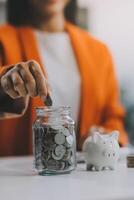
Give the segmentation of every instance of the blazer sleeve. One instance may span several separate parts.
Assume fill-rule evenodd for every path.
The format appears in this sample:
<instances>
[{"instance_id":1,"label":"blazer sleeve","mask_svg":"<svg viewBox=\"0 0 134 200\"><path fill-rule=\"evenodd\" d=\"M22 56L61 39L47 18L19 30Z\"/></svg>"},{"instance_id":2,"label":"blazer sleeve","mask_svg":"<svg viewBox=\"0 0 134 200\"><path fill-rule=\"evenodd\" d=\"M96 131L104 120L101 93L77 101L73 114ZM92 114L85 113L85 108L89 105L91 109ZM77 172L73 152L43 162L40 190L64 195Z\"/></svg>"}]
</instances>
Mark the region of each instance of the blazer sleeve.
<instances>
[{"instance_id":1,"label":"blazer sleeve","mask_svg":"<svg viewBox=\"0 0 134 200\"><path fill-rule=\"evenodd\" d=\"M121 104L120 99L120 94L117 80L115 72L113 63L112 58L106 46L105 49L105 66L107 71L106 84L105 82L106 88L106 101L104 111L103 113L101 126L102 126L107 129L110 130L116 129L120 131L119 141L121 145L126 145L128 142L128 137L126 132L124 128L124 124L125 110Z\"/></svg>"}]
</instances>

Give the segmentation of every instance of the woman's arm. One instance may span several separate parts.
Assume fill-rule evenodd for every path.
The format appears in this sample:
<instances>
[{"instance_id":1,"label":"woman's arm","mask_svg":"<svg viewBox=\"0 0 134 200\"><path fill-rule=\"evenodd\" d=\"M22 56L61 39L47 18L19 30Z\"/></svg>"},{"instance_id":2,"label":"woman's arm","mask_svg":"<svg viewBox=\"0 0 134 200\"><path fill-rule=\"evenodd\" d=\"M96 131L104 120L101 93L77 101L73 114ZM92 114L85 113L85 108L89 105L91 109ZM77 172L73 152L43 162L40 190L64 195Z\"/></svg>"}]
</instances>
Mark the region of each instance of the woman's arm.
<instances>
[{"instance_id":1,"label":"woman's arm","mask_svg":"<svg viewBox=\"0 0 134 200\"><path fill-rule=\"evenodd\" d=\"M28 105L28 98L24 98L12 99L9 95L5 93L0 83L0 118L7 117L5 118L20 116L24 113L25 113L26 110ZM8 71L11 67L7 66L9 67L3 66L2 68L2 63L0 59L0 77L2 77L2 75Z\"/></svg>"},{"instance_id":2,"label":"woman's arm","mask_svg":"<svg viewBox=\"0 0 134 200\"><path fill-rule=\"evenodd\" d=\"M7 117L7 118L11 117L22 116L22 114L24 114L27 109L28 104L29 100L29 97L39 96L43 98L45 98L49 92L49 88L47 82L41 69L39 65L36 61L22 62L16 64L11 66L3 66L3 60L1 60L5 57L2 55L2 50L0 53L0 118Z\"/></svg>"}]
</instances>

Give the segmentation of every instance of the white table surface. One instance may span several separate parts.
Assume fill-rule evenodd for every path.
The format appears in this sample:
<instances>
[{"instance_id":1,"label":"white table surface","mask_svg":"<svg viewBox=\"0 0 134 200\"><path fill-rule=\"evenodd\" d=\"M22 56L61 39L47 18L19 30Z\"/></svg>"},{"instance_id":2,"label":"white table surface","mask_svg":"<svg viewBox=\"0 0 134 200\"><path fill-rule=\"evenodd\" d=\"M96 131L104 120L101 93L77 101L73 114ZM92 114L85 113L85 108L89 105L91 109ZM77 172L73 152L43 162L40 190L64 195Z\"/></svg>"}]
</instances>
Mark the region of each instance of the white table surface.
<instances>
[{"instance_id":1,"label":"white table surface","mask_svg":"<svg viewBox=\"0 0 134 200\"><path fill-rule=\"evenodd\" d=\"M32 157L16 157L12 158L6 158L0 159L0 200L35 200L39 199L48 200L134 200L134 169L128 169L125 162L123 161L119 163L115 171L90 172L86 171L86 167L85 164L79 164L76 171L68 175L46 176L40 176L35 173L32 168Z\"/></svg>"}]
</instances>

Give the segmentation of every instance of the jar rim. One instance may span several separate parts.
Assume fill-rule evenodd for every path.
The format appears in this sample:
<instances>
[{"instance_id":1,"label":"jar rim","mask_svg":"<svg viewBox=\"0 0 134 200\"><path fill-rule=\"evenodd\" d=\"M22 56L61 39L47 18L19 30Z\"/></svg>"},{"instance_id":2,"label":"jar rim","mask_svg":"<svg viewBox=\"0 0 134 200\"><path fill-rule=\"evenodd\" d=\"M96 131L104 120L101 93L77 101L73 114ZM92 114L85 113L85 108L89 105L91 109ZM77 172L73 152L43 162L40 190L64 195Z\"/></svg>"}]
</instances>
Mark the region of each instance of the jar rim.
<instances>
[{"instance_id":1,"label":"jar rim","mask_svg":"<svg viewBox=\"0 0 134 200\"><path fill-rule=\"evenodd\" d=\"M44 116L46 114L51 114L55 113L60 114L70 114L71 110L72 109L68 106L49 106L45 107L47 106L44 106L40 107L36 107L36 114L39 116Z\"/></svg>"}]
</instances>

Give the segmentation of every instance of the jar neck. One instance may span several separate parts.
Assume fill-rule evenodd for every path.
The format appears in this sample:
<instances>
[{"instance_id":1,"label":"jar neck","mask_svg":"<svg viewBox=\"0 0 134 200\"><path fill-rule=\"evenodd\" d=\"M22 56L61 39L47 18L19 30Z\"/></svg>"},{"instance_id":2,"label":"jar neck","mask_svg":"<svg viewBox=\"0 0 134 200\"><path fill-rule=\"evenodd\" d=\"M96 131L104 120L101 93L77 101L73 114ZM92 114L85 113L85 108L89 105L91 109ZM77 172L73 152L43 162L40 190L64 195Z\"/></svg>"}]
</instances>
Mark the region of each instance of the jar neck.
<instances>
[{"instance_id":1,"label":"jar neck","mask_svg":"<svg viewBox=\"0 0 134 200\"><path fill-rule=\"evenodd\" d=\"M40 107L36 108L36 113L37 117L43 117L56 118L60 118L68 116L72 116L71 115L70 107L67 107L63 106L61 107Z\"/></svg>"}]
</instances>

